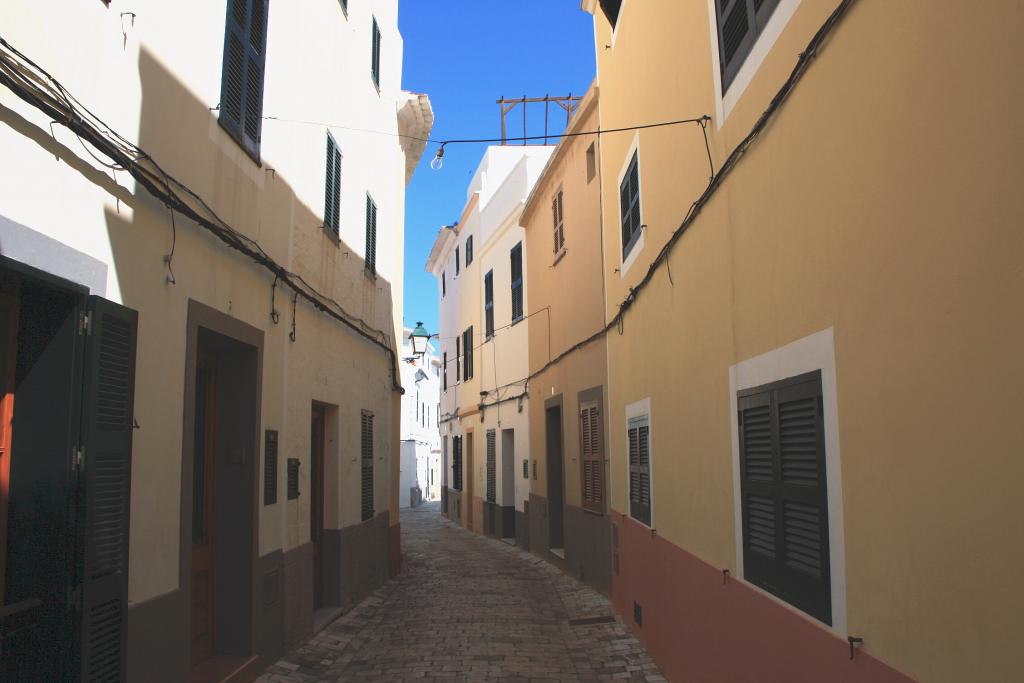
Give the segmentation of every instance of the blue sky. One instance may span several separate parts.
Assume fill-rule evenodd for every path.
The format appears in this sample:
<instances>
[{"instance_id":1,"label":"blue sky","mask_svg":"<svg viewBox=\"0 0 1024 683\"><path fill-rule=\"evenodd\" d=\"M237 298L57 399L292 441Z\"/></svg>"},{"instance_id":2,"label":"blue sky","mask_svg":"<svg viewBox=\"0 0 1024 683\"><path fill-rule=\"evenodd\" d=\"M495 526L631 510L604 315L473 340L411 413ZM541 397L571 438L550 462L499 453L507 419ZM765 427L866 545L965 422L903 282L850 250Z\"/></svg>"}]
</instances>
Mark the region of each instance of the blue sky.
<instances>
[{"instance_id":1,"label":"blue sky","mask_svg":"<svg viewBox=\"0 0 1024 683\"><path fill-rule=\"evenodd\" d=\"M404 40L403 89L429 94L436 117L431 139L500 137L500 113L496 100L503 97L583 95L595 75L592 17L580 10L580 0L399 0L399 24ZM442 171L434 171L428 166L438 146L429 145L407 189L405 237L405 324L410 325L421 319L430 332L438 331L437 285L433 277L423 271L439 226L457 221L465 201L465 191L486 146L478 144L448 146ZM543 105L532 105L528 135L543 134ZM522 115L518 110L510 116L509 136L522 135Z\"/></svg>"}]
</instances>

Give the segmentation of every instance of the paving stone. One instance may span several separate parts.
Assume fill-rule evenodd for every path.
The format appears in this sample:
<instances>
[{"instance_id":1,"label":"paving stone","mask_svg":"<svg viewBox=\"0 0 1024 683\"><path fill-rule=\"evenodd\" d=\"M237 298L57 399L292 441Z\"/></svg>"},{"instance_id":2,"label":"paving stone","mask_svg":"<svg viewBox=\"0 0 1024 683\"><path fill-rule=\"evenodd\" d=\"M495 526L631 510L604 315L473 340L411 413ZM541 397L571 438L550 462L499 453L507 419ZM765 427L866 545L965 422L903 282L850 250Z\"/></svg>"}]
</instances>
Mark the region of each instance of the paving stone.
<instances>
[{"instance_id":1,"label":"paving stone","mask_svg":"<svg viewBox=\"0 0 1024 683\"><path fill-rule=\"evenodd\" d=\"M569 626L570 619L615 616L606 597L546 562L514 546L471 533L441 517L437 502L401 512L404 571L289 655L270 667L260 680L266 683L294 683L374 680L457 681L526 681L665 680L655 663L617 616L612 622Z\"/></svg>"}]
</instances>

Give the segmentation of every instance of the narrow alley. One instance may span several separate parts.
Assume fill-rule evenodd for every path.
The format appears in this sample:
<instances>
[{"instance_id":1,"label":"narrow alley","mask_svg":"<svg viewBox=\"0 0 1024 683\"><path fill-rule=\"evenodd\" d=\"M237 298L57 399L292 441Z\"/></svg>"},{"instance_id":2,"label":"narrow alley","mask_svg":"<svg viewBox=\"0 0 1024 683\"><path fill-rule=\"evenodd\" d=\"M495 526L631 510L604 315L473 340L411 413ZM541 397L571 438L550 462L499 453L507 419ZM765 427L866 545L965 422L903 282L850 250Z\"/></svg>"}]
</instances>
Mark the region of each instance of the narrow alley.
<instances>
[{"instance_id":1,"label":"narrow alley","mask_svg":"<svg viewBox=\"0 0 1024 683\"><path fill-rule=\"evenodd\" d=\"M607 599L544 561L513 546L469 532L442 517L437 502L401 511L404 566L401 574L268 670L260 681L280 683L315 681L398 680L604 680L665 681L654 661L615 615Z\"/></svg>"}]
</instances>

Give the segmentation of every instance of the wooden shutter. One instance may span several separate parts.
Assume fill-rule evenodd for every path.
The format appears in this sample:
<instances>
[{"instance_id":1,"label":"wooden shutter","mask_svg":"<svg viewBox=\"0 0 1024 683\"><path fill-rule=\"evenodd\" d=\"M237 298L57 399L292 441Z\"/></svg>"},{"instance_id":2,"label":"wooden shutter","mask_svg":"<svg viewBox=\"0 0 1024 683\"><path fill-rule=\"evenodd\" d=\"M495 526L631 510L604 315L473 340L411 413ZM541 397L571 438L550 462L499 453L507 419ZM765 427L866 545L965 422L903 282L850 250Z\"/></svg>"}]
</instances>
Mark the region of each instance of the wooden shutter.
<instances>
[{"instance_id":1,"label":"wooden shutter","mask_svg":"<svg viewBox=\"0 0 1024 683\"><path fill-rule=\"evenodd\" d=\"M378 23L374 16L372 24L371 68L371 73L374 84L379 88L380 84L380 58L381 34Z\"/></svg>"},{"instance_id":2,"label":"wooden shutter","mask_svg":"<svg viewBox=\"0 0 1024 683\"><path fill-rule=\"evenodd\" d=\"M371 274L375 274L377 225L377 206L368 194L366 202L366 244L365 267Z\"/></svg>"},{"instance_id":3,"label":"wooden shutter","mask_svg":"<svg viewBox=\"0 0 1024 683\"><path fill-rule=\"evenodd\" d=\"M453 441L452 470L453 472L453 489L461 491L463 487L462 468L462 436L454 436Z\"/></svg>"},{"instance_id":4,"label":"wooden shutter","mask_svg":"<svg viewBox=\"0 0 1024 683\"><path fill-rule=\"evenodd\" d=\"M513 322L517 321L523 317L524 313L522 258L522 243L517 243L510 252L511 280L512 318Z\"/></svg>"},{"instance_id":5,"label":"wooden shutter","mask_svg":"<svg viewBox=\"0 0 1024 683\"><path fill-rule=\"evenodd\" d=\"M461 379L461 342L462 336L457 334L456 339L456 382L459 382Z\"/></svg>"},{"instance_id":6,"label":"wooden shutter","mask_svg":"<svg viewBox=\"0 0 1024 683\"><path fill-rule=\"evenodd\" d=\"M647 416L630 418L628 425L630 515L635 519L647 525L651 524L651 488L649 442L649 420Z\"/></svg>"},{"instance_id":7,"label":"wooden shutter","mask_svg":"<svg viewBox=\"0 0 1024 683\"><path fill-rule=\"evenodd\" d=\"M300 498L300 488L299 484L300 468L301 461L297 458L288 458L287 464L286 481L286 494L288 500L294 500Z\"/></svg>"},{"instance_id":8,"label":"wooden shutter","mask_svg":"<svg viewBox=\"0 0 1024 683\"><path fill-rule=\"evenodd\" d=\"M488 338L494 335L494 315L493 284L493 271L489 271L485 276L484 284L485 286L485 333Z\"/></svg>"},{"instance_id":9,"label":"wooden shutter","mask_svg":"<svg viewBox=\"0 0 1024 683\"><path fill-rule=\"evenodd\" d=\"M758 37L763 30L778 4L778 0L716 0L719 47L723 93L727 90L745 61Z\"/></svg>"},{"instance_id":10,"label":"wooden shutter","mask_svg":"<svg viewBox=\"0 0 1024 683\"><path fill-rule=\"evenodd\" d=\"M325 226L331 229L337 236L340 232L340 177L341 155L333 136L328 133L327 139L325 185L325 198L324 221Z\"/></svg>"},{"instance_id":11,"label":"wooden shutter","mask_svg":"<svg viewBox=\"0 0 1024 683\"><path fill-rule=\"evenodd\" d=\"M374 494L373 423L374 417L372 413L363 410L361 420L361 512L363 521L371 519L374 515Z\"/></svg>"},{"instance_id":12,"label":"wooden shutter","mask_svg":"<svg viewBox=\"0 0 1024 683\"><path fill-rule=\"evenodd\" d=\"M447 377L447 366L448 362L447 357L447 353L444 351L442 361L442 390L446 392L448 388Z\"/></svg>"},{"instance_id":13,"label":"wooden shutter","mask_svg":"<svg viewBox=\"0 0 1024 683\"><path fill-rule=\"evenodd\" d=\"M486 431L486 460L487 474L486 490L487 502L496 503L496 433L494 429Z\"/></svg>"},{"instance_id":14,"label":"wooden shutter","mask_svg":"<svg viewBox=\"0 0 1024 683\"><path fill-rule=\"evenodd\" d=\"M231 0L228 4L227 11L224 54L222 68L221 106L219 120L221 125L258 161L261 138L266 41L269 0Z\"/></svg>"},{"instance_id":15,"label":"wooden shutter","mask_svg":"<svg viewBox=\"0 0 1024 683\"><path fill-rule=\"evenodd\" d=\"M604 466L601 419L597 401L583 404L580 411L580 422L582 474L582 505L585 510L603 514L604 510Z\"/></svg>"},{"instance_id":16,"label":"wooden shutter","mask_svg":"<svg viewBox=\"0 0 1024 683\"><path fill-rule=\"evenodd\" d=\"M472 234L466 238L465 249L466 254L465 258L467 267L471 264L473 259L473 239Z\"/></svg>"},{"instance_id":17,"label":"wooden shutter","mask_svg":"<svg viewBox=\"0 0 1024 683\"><path fill-rule=\"evenodd\" d=\"M458 276L460 272L460 251L459 247L455 247L455 268L456 276Z\"/></svg>"},{"instance_id":18,"label":"wooden shutter","mask_svg":"<svg viewBox=\"0 0 1024 683\"><path fill-rule=\"evenodd\" d=\"M85 346L84 391L82 407L82 441L80 475L81 542L80 593L80 674L83 681L126 681L125 657L130 499L137 319L135 311L93 295L89 300L89 326Z\"/></svg>"},{"instance_id":19,"label":"wooden shutter","mask_svg":"<svg viewBox=\"0 0 1024 683\"><path fill-rule=\"evenodd\" d=\"M564 245L564 225L563 202L563 192L560 190L553 199L552 203L553 221L554 251L556 254L560 252Z\"/></svg>"},{"instance_id":20,"label":"wooden shutter","mask_svg":"<svg viewBox=\"0 0 1024 683\"><path fill-rule=\"evenodd\" d=\"M741 462L741 492L745 578L826 623L831 623L830 576L828 530L828 513L820 371L743 392L738 397L738 416Z\"/></svg>"},{"instance_id":21,"label":"wooden shutter","mask_svg":"<svg viewBox=\"0 0 1024 683\"><path fill-rule=\"evenodd\" d=\"M278 453L278 431L267 429L265 433L264 456L264 505L271 505L277 502Z\"/></svg>"},{"instance_id":22,"label":"wooden shutter","mask_svg":"<svg viewBox=\"0 0 1024 683\"><path fill-rule=\"evenodd\" d=\"M635 152L620 186L620 212L622 236L623 258L624 260L639 237L641 229L640 200L639 172L638 163L638 152Z\"/></svg>"},{"instance_id":23,"label":"wooden shutter","mask_svg":"<svg viewBox=\"0 0 1024 683\"><path fill-rule=\"evenodd\" d=\"M474 341L473 332L473 326L466 329L462 335L463 363L462 371L464 380L468 380L472 378L474 373L474 352L473 345Z\"/></svg>"}]
</instances>

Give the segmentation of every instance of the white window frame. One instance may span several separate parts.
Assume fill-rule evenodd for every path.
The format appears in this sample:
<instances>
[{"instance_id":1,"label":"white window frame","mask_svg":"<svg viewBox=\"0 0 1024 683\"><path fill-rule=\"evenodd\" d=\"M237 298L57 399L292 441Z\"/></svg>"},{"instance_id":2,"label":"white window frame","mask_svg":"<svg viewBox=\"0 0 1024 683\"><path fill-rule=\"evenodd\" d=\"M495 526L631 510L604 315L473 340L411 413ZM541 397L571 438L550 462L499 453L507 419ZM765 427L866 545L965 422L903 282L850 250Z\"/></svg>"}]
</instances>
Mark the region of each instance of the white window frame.
<instances>
[{"instance_id":1,"label":"white window frame","mask_svg":"<svg viewBox=\"0 0 1024 683\"><path fill-rule=\"evenodd\" d=\"M624 511L625 517L646 528L655 529L655 523L656 517L655 508L654 445L654 435L650 396L625 406L625 429L623 435L626 457L624 458L626 482L625 490L626 494ZM645 524L630 515L629 484L629 422L632 418L646 418L648 423L648 453L649 461L651 514L650 525Z\"/></svg>"},{"instance_id":2,"label":"white window frame","mask_svg":"<svg viewBox=\"0 0 1024 683\"><path fill-rule=\"evenodd\" d=\"M715 93L716 130L721 129L738 101L799 6L803 0L780 0L767 24L755 42L729 87L728 92L723 95L722 88L721 67L717 20L717 9L715 0L707 0L708 6L709 27L711 38L710 43Z\"/></svg>"},{"instance_id":3,"label":"white window frame","mask_svg":"<svg viewBox=\"0 0 1024 683\"><path fill-rule=\"evenodd\" d=\"M621 226L622 219L621 204L621 186L635 153L637 157L637 169L640 192L639 202L641 226L644 226L643 190L644 186L640 149L640 140L639 131L636 131L617 177L616 190L617 199L616 203L617 211L617 231L619 239L618 253L620 261L619 276L623 279L644 248L645 242L646 227L641 227L640 234L626 258L622 261L622 254L623 248Z\"/></svg>"},{"instance_id":4,"label":"white window frame","mask_svg":"<svg viewBox=\"0 0 1024 683\"><path fill-rule=\"evenodd\" d=\"M847 637L847 625L844 528L836 376L833 329L829 328L758 356L739 362L729 368L730 411L736 568L736 578L744 580L741 475L737 411L738 407L737 392L814 371L821 371L826 460L826 480L828 505L829 553L833 624L828 626L782 599L748 582L748 586L814 623L833 631L843 638Z\"/></svg>"}]
</instances>

